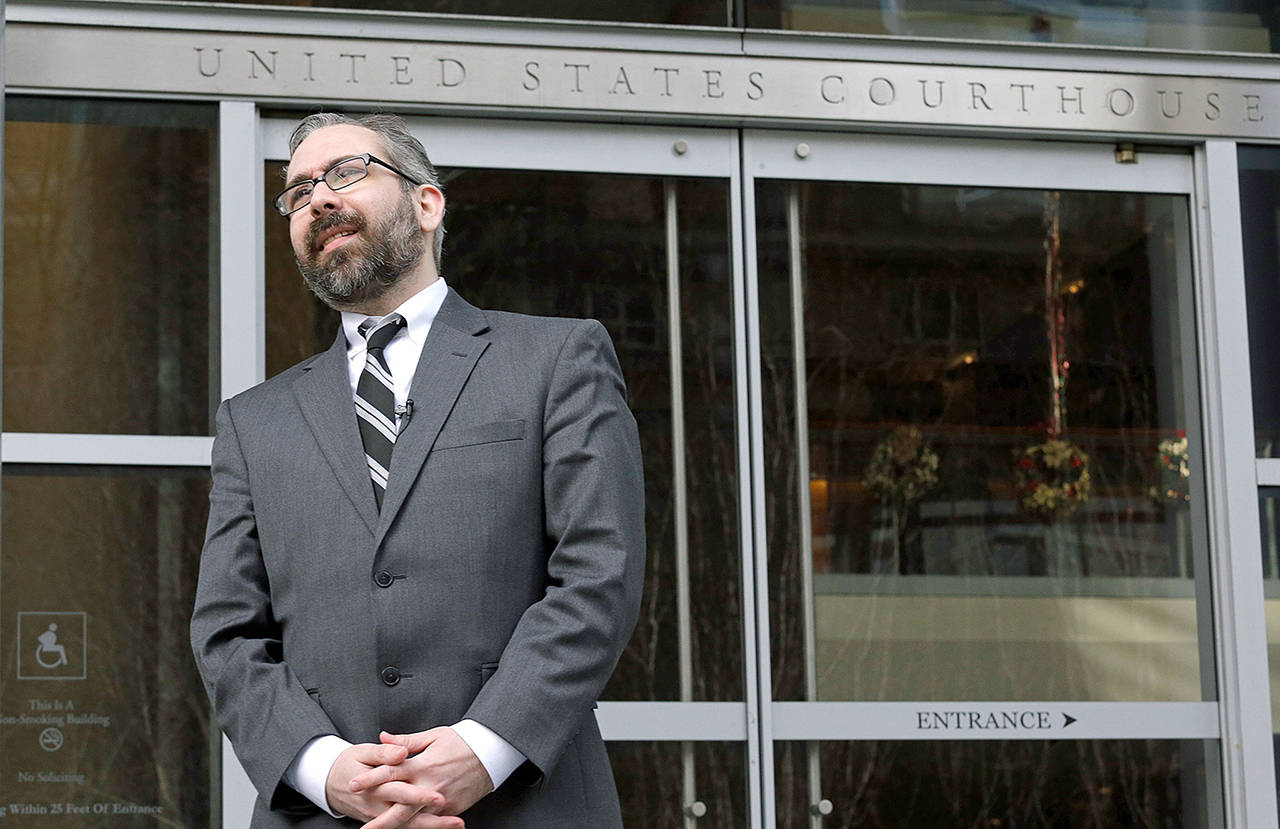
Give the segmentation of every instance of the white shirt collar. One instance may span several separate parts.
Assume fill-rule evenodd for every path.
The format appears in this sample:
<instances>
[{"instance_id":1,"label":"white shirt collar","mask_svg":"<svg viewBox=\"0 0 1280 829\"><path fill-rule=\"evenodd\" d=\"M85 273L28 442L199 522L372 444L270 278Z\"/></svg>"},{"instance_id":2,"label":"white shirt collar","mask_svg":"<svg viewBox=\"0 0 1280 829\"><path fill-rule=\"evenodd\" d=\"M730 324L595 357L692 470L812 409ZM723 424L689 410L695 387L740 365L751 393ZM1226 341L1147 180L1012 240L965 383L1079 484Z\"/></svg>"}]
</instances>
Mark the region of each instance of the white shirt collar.
<instances>
[{"instance_id":1,"label":"white shirt collar","mask_svg":"<svg viewBox=\"0 0 1280 829\"><path fill-rule=\"evenodd\" d=\"M442 277L398 306L393 313L399 313L406 321L406 330L403 335L412 340L420 349L447 295L448 287ZM343 311L341 315L344 334L346 339L349 358L363 357L366 349L366 341L359 331L359 326L371 315Z\"/></svg>"}]
</instances>

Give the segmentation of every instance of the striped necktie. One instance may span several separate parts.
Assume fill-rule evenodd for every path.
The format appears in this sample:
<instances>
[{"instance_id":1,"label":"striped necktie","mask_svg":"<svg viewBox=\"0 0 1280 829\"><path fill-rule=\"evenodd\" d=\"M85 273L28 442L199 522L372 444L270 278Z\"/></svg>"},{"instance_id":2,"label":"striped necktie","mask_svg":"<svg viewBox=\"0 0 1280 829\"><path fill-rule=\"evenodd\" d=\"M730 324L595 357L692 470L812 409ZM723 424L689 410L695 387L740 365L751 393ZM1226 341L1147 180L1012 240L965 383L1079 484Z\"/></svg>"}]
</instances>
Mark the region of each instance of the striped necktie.
<instances>
[{"instance_id":1,"label":"striped necktie","mask_svg":"<svg viewBox=\"0 0 1280 829\"><path fill-rule=\"evenodd\" d=\"M383 352L386 346L406 324L404 318L396 313L381 320L368 319L361 323L358 329L367 341L367 353L365 365L357 384L355 402L358 424L377 504L380 510L386 490L392 453L396 439L395 400L393 380Z\"/></svg>"}]
</instances>

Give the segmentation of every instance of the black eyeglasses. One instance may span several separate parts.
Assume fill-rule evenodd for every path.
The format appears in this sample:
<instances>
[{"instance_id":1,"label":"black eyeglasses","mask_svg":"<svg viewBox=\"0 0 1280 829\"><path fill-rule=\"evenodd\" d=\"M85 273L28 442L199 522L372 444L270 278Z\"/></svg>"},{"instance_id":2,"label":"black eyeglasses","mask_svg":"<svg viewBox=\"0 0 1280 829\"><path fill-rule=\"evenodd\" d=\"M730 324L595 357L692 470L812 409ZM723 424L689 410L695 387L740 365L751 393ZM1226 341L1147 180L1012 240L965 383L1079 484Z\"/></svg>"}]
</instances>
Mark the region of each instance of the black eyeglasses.
<instances>
[{"instance_id":1,"label":"black eyeglasses","mask_svg":"<svg viewBox=\"0 0 1280 829\"><path fill-rule=\"evenodd\" d=\"M274 198L274 205L281 215L286 217L310 204L315 185L323 180L331 190L338 191L354 184L367 177L369 163L375 163L384 167L416 185L423 184L384 161L368 153L366 153L339 161L325 171L322 176L296 183L286 188Z\"/></svg>"}]
</instances>

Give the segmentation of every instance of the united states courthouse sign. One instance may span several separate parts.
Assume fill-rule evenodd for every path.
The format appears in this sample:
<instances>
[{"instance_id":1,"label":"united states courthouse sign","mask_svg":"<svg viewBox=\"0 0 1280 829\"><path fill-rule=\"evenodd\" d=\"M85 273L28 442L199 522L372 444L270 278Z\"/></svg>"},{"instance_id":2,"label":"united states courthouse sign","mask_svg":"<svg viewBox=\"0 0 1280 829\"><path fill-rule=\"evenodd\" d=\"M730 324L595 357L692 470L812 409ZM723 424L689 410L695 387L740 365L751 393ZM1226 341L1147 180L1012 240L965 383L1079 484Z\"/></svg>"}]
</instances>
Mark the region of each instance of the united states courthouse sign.
<instances>
[{"instance_id":1,"label":"united states courthouse sign","mask_svg":"<svg viewBox=\"0 0 1280 829\"><path fill-rule=\"evenodd\" d=\"M1280 81L820 60L798 58L585 49L114 28L15 22L7 27L5 72L10 89L50 89L251 98L266 101L351 101L621 115L945 126L1155 135L1280 138Z\"/></svg>"}]
</instances>

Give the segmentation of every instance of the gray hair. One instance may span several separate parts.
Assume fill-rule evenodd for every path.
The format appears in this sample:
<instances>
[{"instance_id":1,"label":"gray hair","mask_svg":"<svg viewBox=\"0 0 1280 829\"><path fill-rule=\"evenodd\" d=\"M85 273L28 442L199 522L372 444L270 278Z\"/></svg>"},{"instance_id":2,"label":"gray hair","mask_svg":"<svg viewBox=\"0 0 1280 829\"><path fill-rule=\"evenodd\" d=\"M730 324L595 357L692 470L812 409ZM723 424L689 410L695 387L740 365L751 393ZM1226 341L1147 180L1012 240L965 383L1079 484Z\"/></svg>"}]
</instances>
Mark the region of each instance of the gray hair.
<instances>
[{"instance_id":1,"label":"gray hair","mask_svg":"<svg viewBox=\"0 0 1280 829\"><path fill-rule=\"evenodd\" d=\"M379 135L386 145L387 161L409 177L443 191L438 175L423 146L411 133L405 120L398 115L378 113L356 118L341 113L323 112L307 116L296 126L289 139L289 149L291 157L304 140L319 129L337 125L353 125L368 129ZM440 272L445 231L443 220L434 233L434 259L437 271ZM408 192L413 186L408 180L401 179L402 188Z\"/></svg>"}]
</instances>

